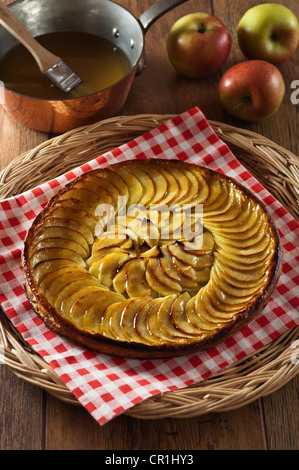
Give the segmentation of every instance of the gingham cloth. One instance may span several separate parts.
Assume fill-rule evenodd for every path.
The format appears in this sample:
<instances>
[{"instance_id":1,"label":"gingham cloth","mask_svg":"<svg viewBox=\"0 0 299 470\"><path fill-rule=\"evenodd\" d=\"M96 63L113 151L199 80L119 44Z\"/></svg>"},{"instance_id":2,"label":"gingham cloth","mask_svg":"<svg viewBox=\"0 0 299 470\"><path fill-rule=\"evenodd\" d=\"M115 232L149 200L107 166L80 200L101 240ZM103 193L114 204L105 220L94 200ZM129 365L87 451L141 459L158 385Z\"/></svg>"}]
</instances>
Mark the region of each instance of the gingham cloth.
<instances>
[{"instance_id":1,"label":"gingham cloth","mask_svg":"<svg viewBox=\"0 0 299 470\"><path fill-rule=\"evenodd\" d=\"M287 330L299 324L298 304L299 264L299 225L285 209L240 163L225 144L218 138L199 108L193 108L138 138L85 164L62 176L17 196L1 201L0 224L1 237L0 274L1 283L0 304L12 323L30 345L53 369L80 402L101 425L146 399L157 394L186 387L204 380L272 341ZM233 177L253 192L265 203L280 233L283 249L283 271L278 285L267 306L258 318L232 337L218 346L206 351L181 357L159 360L136 360L112 357L79 346L47 329L42 321L32 310L24 292L21 265L21 252L26 234L34 219L52 196L69 181L86 171L133 158L154 158L177 159L201 165Z\"/></svg>"}]
</instances>

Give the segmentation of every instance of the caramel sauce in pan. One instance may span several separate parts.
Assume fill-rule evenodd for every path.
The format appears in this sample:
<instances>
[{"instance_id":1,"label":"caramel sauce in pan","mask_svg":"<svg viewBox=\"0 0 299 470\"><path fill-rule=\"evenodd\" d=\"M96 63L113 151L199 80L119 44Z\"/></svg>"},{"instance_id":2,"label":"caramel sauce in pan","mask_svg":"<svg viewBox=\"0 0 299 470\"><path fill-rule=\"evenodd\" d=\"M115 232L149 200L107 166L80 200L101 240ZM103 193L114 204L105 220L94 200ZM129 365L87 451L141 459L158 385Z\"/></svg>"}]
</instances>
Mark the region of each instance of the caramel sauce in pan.
<instances>
[{"instance_id":1,"label":"caramel sauce in pan","mask_svg":"<svg viewBox=\"0 0 299 470\"><path fill-rule=\"evenodd\" d=\"M86 90L92 93L102 90L112 85L121 79L130 71L132 66L126 54L118 47L108 40L92 34L83 32L57 32L41 35L36 38L44 47L60 57L82 78L83 84L76 87L77 96L86 94ZM22 44L18 44L7 53L0 62L0 78L7 89L25 95L37 98L50 99L63 99L72 97L59 90L48 78L43 75L33 57Z\"/></svg>"}]
</instances>

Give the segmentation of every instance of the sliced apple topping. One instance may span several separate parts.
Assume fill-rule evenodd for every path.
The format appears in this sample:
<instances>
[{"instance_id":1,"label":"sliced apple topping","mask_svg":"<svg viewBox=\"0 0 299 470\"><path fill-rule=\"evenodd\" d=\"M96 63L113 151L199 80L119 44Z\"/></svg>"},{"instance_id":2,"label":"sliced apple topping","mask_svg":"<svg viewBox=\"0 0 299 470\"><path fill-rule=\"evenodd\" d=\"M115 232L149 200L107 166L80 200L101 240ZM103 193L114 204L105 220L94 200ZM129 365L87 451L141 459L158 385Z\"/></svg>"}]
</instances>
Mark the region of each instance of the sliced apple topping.
<instances>
[{"instance_id":1,"label":"sliced apple topping","mask_svg":"<svg viewBox=\"0 0 299 470\"><path fill-rule=\"evenodd\" d=\"M56 247L56 246L49 247L39 248L35 251L32 250L32 254L30 257L30 262L32 267L43 261L49 261L53 259L68 259L73 261L81 267L85 267L85 263L82 257L75 251L71 249L67 248Z\"/></svg>"},{"instance_id":2,"label":"sliced apple topping","mask_svg":"<svg viewBox=\"0 0 299 470\"><path fill-rule=\"evenodd\" d=\"M142 187L142 193L140 199L138 203L145 206L146 207L153 202L152 201L152 200L155 193L155 188L154 183L152 179L149 175L149 174L144 171L140 168L138 168L134 167L132 170L130 167L128 169L138 179Z\"/></svg>"},{"instance_id":3,"label":"sliced apple topping","mask_svg":"<svg viewBox=\"0 0 299 470\"><path fill-rule=\"evenodd\" d=\"M95 210L92 206L90 212L84 204L85 209L81 209L80 204L76 204L76 202L71 199L66 199L63 201L58 201L54 209L50 213L50 217L57 217L69 219L73 220L80 223L81 225L86 226L93 234L98 221L94 215Z\"/></svg>"},{"instance_id":4,"label":"sliced apple topping","mask_svg":"<svg viewBox=\"0 0 299 470\"><path fill-rule=\"evenodd\" d=\"M99 292L98 298L85 310L82 320L83 322L83 328L90 332L99 333L103 334L102 326L103 318L106 309L111 305L115 304L124 300L123 296L108 290L103 290Z\"/></svg>"},{"instance_id":5,"label":"sliced apple topping","mask_svg":"<svg viewBox=\"0 0 299 470\"><path fill-rule=\"evenodd\" d=\"M88 246L92 245L94 240L93 234L89 227L82 222L82 220L78 221L70 218L57 217L53 216L49 216L45 221L43 227L48 228L61 227L70 229L80 233L85 239Z\"/></svg>"},{"instance_id":6,"label":"sliced apple topping","mask_svg":"<svg viewBox=\"0 0 299 470\"><path fill-rule=\"evenodd\" d=\"M89 270L90 273L99 279L99 282L108 287L112 286L113 278L116 272L120 265L130 258L130 254L120 252L122 253L110 253L102 257L98 260L94 262L91 266Z\"/></svg>"},{"instance_id":7,"label":"sliced apple topping","mask_svg":"<svg viewBox=\"0 0 299 470\"><path fill-rule=\"evenodd\" d=\"M144 346L152 346L154 351L176 351L193 345L205 348L237 326L246 323L268 298L272 282L277 282L280 262L279 239L274 226L262 204L234 180L205 168L177 161L152 159L148 160L133 160L86 173L69 184L52 199L34 223L28 234L24 251L24 272L28 296L43 318L47 316L50 324L54 309L62 331L67 335L69 331L94 347L99 341L99 351L103 345L120 343L123 351L136 343L132 351Z\"/></svg>"},{"instance_id":8,"label":"sliced apple topping","mask_svg":"<svg viewBox=\"0 0 299 470\"><path fill-rule=\"evenodd\" d=\"M128 199L127 205L132 205L140 202L142 198L143 194L143 189L142 185L137 176L136 176L131 172L124 166L111 166L111 170L116 173L122 178L127 187Z\"/></svg>"},{"instance_id":9,"label":"sliced apple topping","mask_svg":"<svg viewBox=\"0 0 299 470\"><path fill-rule=\"evenodd\" d=\"M151 203L151 205L159 204L162 201L164 205L164 198L167 194L168 190L168 183L164 175L162 175L160 171L154 165L149 168L148 166L144 169L152 180L154 185L154 192L153 197Z\"/></svg>"}]
</instances>

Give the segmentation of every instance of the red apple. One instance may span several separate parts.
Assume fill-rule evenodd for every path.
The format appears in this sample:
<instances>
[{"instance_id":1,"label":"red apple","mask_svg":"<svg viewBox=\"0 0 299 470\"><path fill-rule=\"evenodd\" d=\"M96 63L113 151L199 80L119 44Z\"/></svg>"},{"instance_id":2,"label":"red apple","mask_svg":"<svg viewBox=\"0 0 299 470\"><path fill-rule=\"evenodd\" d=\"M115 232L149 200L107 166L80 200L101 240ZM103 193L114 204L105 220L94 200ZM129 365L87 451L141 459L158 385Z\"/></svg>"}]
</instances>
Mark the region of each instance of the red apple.
<instances>
[{"instance_id":1,"label":"red apple","mask_svg":"<svg viewBox=\"0 0 299 470\"><path fill-rule=\"evenodd\" d=\"M238 26L238 40L241 50L248 59L265 60L275 65L278 65L288 60L295 52L298 46L299 40L299 25L296 16L286 7L282 5L269 3L257 5L247 11L243 16Z\"/></svg>"},{"instance_id":2,"label":"red apple","mask_svg":"<svg viewBox=\"0 0 299 470\"><path fill-rule=\"evenodd\" d=\"M258 121L270 117L279 109L285 94L285 82L280 72L277 67L265 61L255 60L248 60L248 61L240 63L230 68L223 76L220 81L218 89L220 101L223 107L227 112L236 117L246 121Z\"/></svg>"},{"instance_id":3,"label":"red apple","mask_svg":"<svg viewBox=\"0 0 299 470\"><path fill-rule=\"evenodd\" d=\"M226 60L230 52L231 46L231 37L228 30L221 20L214 16L206 13L192 13L183 17L176 21L169 31L167 39L167 51L169 59L174 68L181 74L187 77L194 78L201 78L209 76L219 70Z\"/></svg>"}]
</instances>

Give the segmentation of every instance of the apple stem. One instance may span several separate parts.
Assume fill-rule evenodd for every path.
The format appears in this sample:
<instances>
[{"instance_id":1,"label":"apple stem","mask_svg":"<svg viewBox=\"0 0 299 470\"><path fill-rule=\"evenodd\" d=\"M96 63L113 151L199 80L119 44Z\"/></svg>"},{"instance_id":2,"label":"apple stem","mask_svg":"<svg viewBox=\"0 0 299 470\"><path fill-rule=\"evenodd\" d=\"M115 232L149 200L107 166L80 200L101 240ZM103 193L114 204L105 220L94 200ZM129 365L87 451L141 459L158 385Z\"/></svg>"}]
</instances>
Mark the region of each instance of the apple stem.
<instances>
[{"instance_id":1,"label":"apple stem","mask_svg":"<svg viewBox=\"0 0 299 470\"><path fill-rule=\"evenodd\" d=\"M252 101L250 96L245 96L233 109L233 111L237 110L244 104L250 104Z\"/></svg>"},{"instance_id":2,"label":"apple stem","mask_svg":"<svg viewBox=\"0 0 299 470\"><path fill-rule=\"evenodd\" d=\"M202 22L198 30L196 30L200 33L205 33L207 31L207 27L206 27L205 23Z\"/></svg>"},{"instance_id":3,"label":"apple stem","mask_svg":"<svg viewBox=\"0 0 299 470\"><path fill-rule=\"evenodd\" d=\"M270 39L274 42L279 40L279 36L278 33L272 33Z\"/></svg>"}]
</instances>

